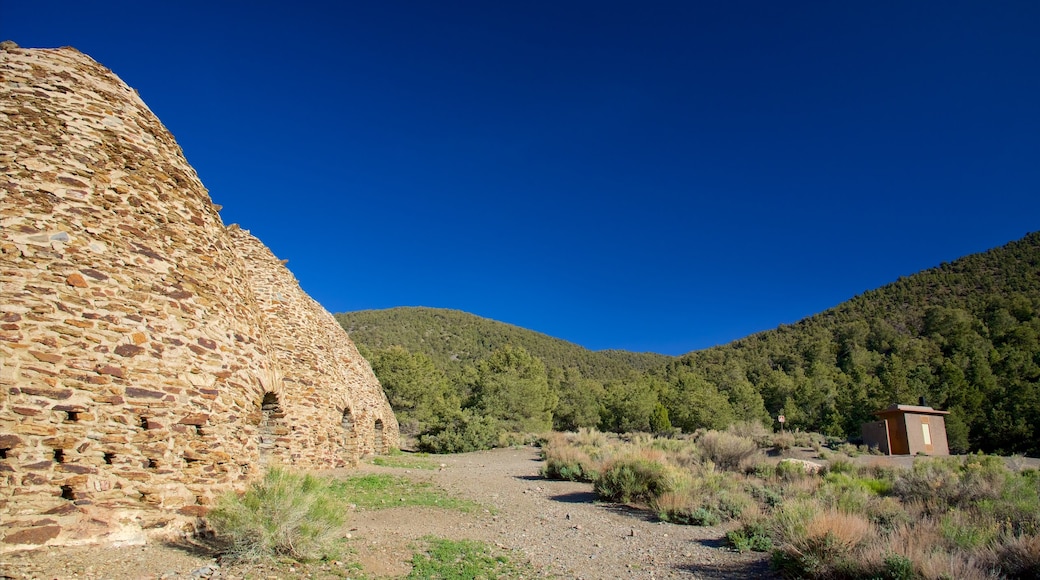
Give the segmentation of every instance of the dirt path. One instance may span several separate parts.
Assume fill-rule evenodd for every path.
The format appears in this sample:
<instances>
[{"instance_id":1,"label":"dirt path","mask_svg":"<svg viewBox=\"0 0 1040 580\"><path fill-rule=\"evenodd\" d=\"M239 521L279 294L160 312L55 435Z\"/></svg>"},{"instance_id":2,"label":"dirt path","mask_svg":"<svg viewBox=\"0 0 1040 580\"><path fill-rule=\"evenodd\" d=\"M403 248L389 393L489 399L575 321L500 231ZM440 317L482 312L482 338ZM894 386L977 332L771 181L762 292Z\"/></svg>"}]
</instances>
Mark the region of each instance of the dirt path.
<instances>
[{"instance_id":1,"label":"dirt path","mask_svg":"<svg viewBox=\"0 0 1040 580\"><path fill-rule=\"evenodd\" d=\"M737 554L721 546L724 529L673 525L654 521L645 514L615 505L595 503L590 484L542 480L538 475L541 464L535 448L526 447L431 458L445 466L438 470L391 468L363 465L361 471L391 473L433 483L462 498L474 500L489 509L468 513L430 508L394 508L353 512L349 520L351 545L369 577L406 575L416 541L427 535L484 541L511 552L514 558L530 561L543 576L587 579L645 578L668 579L772 577L763 554ZM192 578L217 577L223 578L342 577L349 575L341 563L327 563L291 568L286 564L264 567L234 566L215 569L211 555L183 547L155 544L146 546L116 549L84 548L51 549L8 556L0 565L0 578ZM335 475L355 474L358 470L330 472Z\"/></svg>"}]
</instances>

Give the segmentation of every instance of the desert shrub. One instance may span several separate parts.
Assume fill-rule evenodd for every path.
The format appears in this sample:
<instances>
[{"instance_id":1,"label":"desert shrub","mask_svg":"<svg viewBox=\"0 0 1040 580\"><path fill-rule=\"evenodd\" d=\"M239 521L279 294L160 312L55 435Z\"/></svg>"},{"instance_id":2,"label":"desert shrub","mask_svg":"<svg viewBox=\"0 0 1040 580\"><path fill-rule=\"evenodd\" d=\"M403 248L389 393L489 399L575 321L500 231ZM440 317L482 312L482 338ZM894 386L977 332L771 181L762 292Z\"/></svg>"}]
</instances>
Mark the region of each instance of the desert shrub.
<instances>
[{"instance_id":1,"label":"desert shrub","mask_svg":"<svg viewBox=\"0 0 1040 580\"><path fill-rule=\"evenodd\" d=\"M613 461L605 466L594 482L594 489L597 495L607 500L616 502L649 504L665 493L675 491L684 485L687 478L680 469L662 462L660 456L631 455Z\"/></svg>"},{"instance_id":2,"label":"desert shrub","mask_svg":"<svg viewBox=\"0 0 1040 580\"><path fill-rule=\"evenodd\" d=\"M468 410L464 410L453 419L444 423L435 430L420 436L418 441L420 450L433 453L460 453L493 448L498 444L502 431L497 420L492 417L478 415Z\"/></svg>"},{"instance_id":3,"label":"desert shrub","mask_svg":"<svg viewBox=\"0 0 1040 580\"><path fill-rule=\"evenodd\" d=\"M209 513L208 520L218 537L227 543L226 556L233 560L258 560L286 557L301 561L313 560L335 555L335 547L347 508L346 503L336 491L333 481L308 475L293 474L281 469L271 469L264 478L254 482L244 494L229 493L220 497L214 510Z\"/></svg>"},{"instance_id":4,"label":"desert shrub","mask_svg":"<svg viewBox=\"0 0 1040 580\"><path fill-rule=\"evenodd\" d=\"M789 432L782 432L780 433L775 433L771 439L771 446L777 450L782 452L787 450L794 446L795 438L793 434Z\"/></svg>"},{"instance_id":5,"label":"desert shrub","mask_svg":"<svg viewBox=\"0 0 1040 580\"><path fill-rule=\"evenodd\" d=\"M802 479L810 477L806 472L804 466L796 462L790 461L780 461L775 467L775 474L780 480L789 481Z\"/></svg>"},{"instance_id":6,"label":"desert shrub","mask_svg":"<svg viewBox=\"0 0 1040 580\"><path fill-rule=\"evenodd\" d=\"M553 446L545 449L545 463L540 471L545 478L565 480L591 482L595 480L599 472L599 466L597 461L593 460L585 450L574 446L566 445L562 446Z\"/></svg>"},{"instance_id":7,"label":"desert shrub","mask_svg":"<svg viewBox=\"0 0 1040 580\"><path fill-rule=\"evenodd\" d=\"M698 474L692 475L686 484L679 489L665 493L655 499L652 506L661 520L679 524L708 526L716 525L722 522L740 518L756 509L756 502L731 473L715 472L707 467Z\"/></svg>"},{"instance_id":8,"label":"desert shrub","mask_svg":"<svg viewBox=\"0 0 1040 580\"><path fill-rule=\"evenodd\" d=\"M728 433L754 441L761 447L767 447L771 446L774 434L759 421L739 421L730 425L726 430Z\"/></svg>"},{"instance_id":9,"label":"desert shrub","mask_svg":"<svg viewBox=\"0 0 1040 580\"><path fill-rule=\"evenodd\" d=\"M873 499L866 507L866 515L882 533L890 533L900 526L905 526L911 523L914 514L917 510L900 503L898 499L891 497L879 497Z\"/></svg>"},{"instance_id":10,"label":"desert shrub","mask_svg":"<svg viewBox=\"0 0 1040 580\"><path fill-rule=\"evenodd\" d=\"M950 507L969 508L982 500L992 500L999 497L1009 471L999 458L983 456L970 456L963 459L955 457L933 458L916 461L911 469L900 474L894 482L893 492L905 502L914 501L923 504L929 513L943 513Z\"/></svg>"},{"instance_id":11,"label":"desert shrub","mask_svg":"<svg viewBox=\"0 0 1040 580\"><path fill-rule=\"evenodd\" d=\"M857 470L855 464L852 462L850 457L844 454L835 454L830 457L828 464L828 471L836 473L853 473Z\"/></svg>"},{"instance_id":12,"label":"desert shrub","mask_svg":"<svg viewBox=\"0 0 1040 580\"><path fill-rule=\"evenodd\" d=\"M768 526L761 519L757 519L744 522L741 528L729 531L726 536L727 543L739 552L753 551L760 552L767 552L772 549L773 543Z\"/></svg>"},{"instance_id":13,"label":"desert shrub","mask_svg":"<svg viewBox=\"0 0 1040 580\"><path fill-rule=\"evenodd\" d=\"M993 552L994 563L1005 577L1015 579L1033 579L1040 578L1040 535L1023 535L1006 538Z\"/></svg>"},{"instance_id":14,"label":"desert shrub","mask_svg":"<svg viewBox=\"0 0 1040 580\"><path fill-rule=\"evenodd\" d=\"M953 509L939 518L939 529L943 538L951 548L969 551L990 546L996 542L1000 533L1000 524L989 518L980 518L977 514L973 514L957 509Z\"/></svg>"},{"instance_id":15,"label":"desert shrub","mask_svg":"<svg viewBox=\"0 0 1040 580\"><path fill-rule=\"evenodd\" d=\"M859 515L828 509L816 514L799 526L789 528L780 545L773 553L773 564L786 575L813 578L842 577L856 577L861 575L863 566L857 561L856 553L876 536L876 531L867 519Z\"/></svg>"},{"instance_id":16,"label":"desert shrub","mask_svg":"<svg viewBox=\"0 0 1040 580\"><path fill-rule=\"evenodd\" d=\"M752 463L754 458L759 454L759 447L750 439L724 432L708 431L696 441L704 457L712 462L721 469L735 471L744 469L748 465Z\"/></svg>"}]
</instances>

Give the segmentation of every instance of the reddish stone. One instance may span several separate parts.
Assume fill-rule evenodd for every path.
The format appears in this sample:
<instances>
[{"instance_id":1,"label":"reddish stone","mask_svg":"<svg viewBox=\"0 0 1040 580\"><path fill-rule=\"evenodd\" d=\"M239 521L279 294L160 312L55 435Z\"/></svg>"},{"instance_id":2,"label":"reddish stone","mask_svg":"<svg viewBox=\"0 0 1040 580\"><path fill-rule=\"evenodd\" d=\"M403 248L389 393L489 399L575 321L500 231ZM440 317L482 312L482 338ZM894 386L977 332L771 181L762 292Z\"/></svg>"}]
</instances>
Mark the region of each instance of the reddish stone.
<instances>
[{"instance_id":1,"label":"reddish stone","mask_svg":"<svg viewBox=\"0 0 1040 580\"><path fill-rule=\"evenodd\" d=\"M64 503L51 509L44 512L43 511L44 515L65 515L74 512L78 511L74 505L70 503Z\"/></svg>"},{"instance_id":2,"label":"reddish stone","mask_svg":"<svg viewBox=\"0 0 1040 580\"><path fill-rule=\"evenodd\" d=\"M22 445L22 440L18 436L10 434L0 434L0 448L11 449Z\"/></svg>"},{"instance_id":3,"label":"reddish stone","mask_svg":"<svg viewBox=\"0 0 1040 580\"><path fill-rule=\"evenodd\" d=\"M217 344L213 340L201 337L197 339L199 345L210 350L216 349Z\"/></svg>"},{"instance_id":4,"label":"reddish stone","mask_svg":"<svg viewBox=\"0 0 1040 580\"><path fill-rule=\"evenodd\" d=\"M144 351L144 348L130 344L121 344L115 348L114 352L118 355L129 358L137 355Z\"/></svg>"},{"instance_id":5,"label":"reddish stone","mask_svg":"<svg viewBox=\"0 0 1040 580\"><path fill-rule=\"evenodd\" d=\"M105 365L103 366L99 365L95 371L101 374L115 376L119 378L125 378L125 371L123 368L112 365Z\"/></svg>"},{"instance_id":6,"label":"reddish stone","mask_svg":"<svg viewBox=\"0 0 1040 580\"><path fill-rule=\"evenodd\" d=\"M20 314L13 312L9 312L4 314L0 321L7 322L19 322L22 318Z\"/></svg>"},{"instance_id":7,"label":"reddish stone","mask_svg":"<svg viewBox=\"0 0 1040 580\"><path fill-rule=\"evenodd\" d=\"M199 505L188 505L190 506L185 506L178 509L178 513L182 515L190 516L195 517L203 517L207 514L209 510L207 507Z\"/></svg>"},{"instance_id":8,"label":"reddish stone","mask_svg":"<svg viewBox=\"0 0 1040 580\"><path fill-rule=\"evenodd\" d=\"M62 529L59 525L49 525L25 529L6 535L3 541L9 544L23 544L40 545L58 536Z\"/></svg>"},{"instance_id":9,"label":"reddish stone","mask_svg":"<svg viewBox=\"0 0 1040 580\"><path fill-rule=\"evenodd\" d=\"M198 355L206 355L209 351L199 346L192 344L188 344L188 348Z\"/></svg>"},{"instance_id":10,"label":"reddish stone","mask_svg":"<svg viewBox=\"0 0 1040 580\"><path fill-rule=\"evenodd\" d=\"M21 391L26 394L35 396L39 396L59 400L69 399L75 393L70 389L59 389L33 386L29 385L21 386Z\"/></svg>"},{"instance_id":11,"label":"reddish stone","mask_svg":"<svg viewBox=\"0 0 1040 580\"><path fill-rule=\"evenodd\" d=\"M93 467L76 464L64 463L59 465L59 470L70 473L83 474L93 474L97 473L97 468Z\"/></svg>"},{"instance_id":12,"label":"reddish stone","mask_svg":"<svg viewBox=\"0 0 1040 580\"><path fill-rule=\"evenodd\" d=\"M88 276L97 280L107 280L108 276L94 269L87 268L85 269L81 269L80 272Z\"/></svg>"},{"instance_id":13,"label":"reddish stone","mask_svg":"<svg viewBox=\"0 0 1040 580\"><path fill-rule=\"evenodd\" d=\"M82 275L78 273L73 273L66 278L66 283L71 286L81 288L87 288L88 284Z\"/></svg>"},{"instance_id":14,"label":"reddish stone","mask_svg":"<svg viewBox=\"0 0 1040 580\"><path fill-rule=\"evenodd\" d=\"M94 323L88 320L66 319L64 322L67 324L80 328L94 328Z\"/></svg>"},{"instance_id":15,"label":"reddish stone","mask_svg":"<svg viewBox=\"0 0 1040 580\"><path fill-rule=\"evenodd\" d=\"M205 425L209 419L209 414L204 414L199 413L195 414L190 414L186 416L179 421L180 424L191 425Z\"/></svg>"},{"instance_id":16,"label":"reddish stone","mask_svg":"<svg viewBox=\"0 0 1040 580\"><path fill-rule=\"evenodd\" d=\"M164 395L164 393L152 390L135 387L126 387L125 394L127 397L142 398L150 398L161 399Z\"/></svg>"},{"instance_id":17,"label":"reddish stone","mask_svg":"<svg viewBox=\"0 0 1040 580\"><path fill-rule=\"evenodd\" d=\"M41 411L39 409L26 407L12 406L11 409L13 412L24 416L34 416L39 415Z\"/></svg>"}]
</instances>

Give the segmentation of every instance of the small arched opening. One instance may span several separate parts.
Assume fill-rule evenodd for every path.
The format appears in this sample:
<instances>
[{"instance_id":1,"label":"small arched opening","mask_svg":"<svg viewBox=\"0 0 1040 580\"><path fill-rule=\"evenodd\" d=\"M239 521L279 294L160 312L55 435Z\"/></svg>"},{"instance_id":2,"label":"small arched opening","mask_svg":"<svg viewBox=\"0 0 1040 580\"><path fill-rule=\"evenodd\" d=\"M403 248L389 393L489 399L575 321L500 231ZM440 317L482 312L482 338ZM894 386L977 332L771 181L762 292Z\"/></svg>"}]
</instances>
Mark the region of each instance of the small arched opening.
<instances>
[{"instance_id":1,"label":"small arched opening","mask_svg":"<svg viewBox=\"0 0 1040 580\"><path fill-rule=\"evenodd\" d=\"M281 406L277 394L270 392L266 392L261 403L261 420L258 427L260 456L261 463L265 463L273 456L283 456L288 447L288 441L285 436L290 432L286 425L285 414Z\"/></svg>"},{"instance_id":2,"label":"small arched opening","mask_svg":"<svg viewBox=\"0 0 1040 580\"><path fill-rule=\"evenodd\" d=\"M356 431L354 418L349 408L345 408L342 415L341 424L343 431L343 443L345 459L348 464L352 464L356 462L358 458Z\"/></svg>"},{"instance_id":3,"label":"small arched opening","mask_svg":"<svg viewBox=\"0 0 1040 580\"><path fill-rule=\"evenodd\" d=\"M373 432L373 452L376 454L385 454L386 452L384 433L384 425L382 419L376 419Z\"/></svg>"}]
</instances>

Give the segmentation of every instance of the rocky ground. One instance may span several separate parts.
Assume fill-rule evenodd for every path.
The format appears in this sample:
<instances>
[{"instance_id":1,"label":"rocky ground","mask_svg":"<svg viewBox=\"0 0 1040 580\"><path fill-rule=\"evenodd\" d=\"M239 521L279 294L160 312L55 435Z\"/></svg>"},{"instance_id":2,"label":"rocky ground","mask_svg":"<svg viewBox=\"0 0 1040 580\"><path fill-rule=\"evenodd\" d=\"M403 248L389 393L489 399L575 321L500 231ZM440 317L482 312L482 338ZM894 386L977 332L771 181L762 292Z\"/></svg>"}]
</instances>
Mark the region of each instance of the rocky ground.
<instances>
[{"instance_id":1,"label":"rocky ground","mask_svg":"<svg viewBox=\"0 0 1040 580\"><path fill-rule=\"evenodd\" d=\"M5 555L0 563L0 578L158 579L189 578L265 579L302 577L321 578L356 577L359 564L367 578L405 576L417 542L425 536L481 540L509 552L514 559L530 562L544 577L595 579L638 578L672 579L772 577L765 554L738 554L722 546L725 529L681 526L657 522L645 513L617 505L596 503L590 484L542 480L538 474L541 463L535 448L524 447L433 458L444 467L437 470L389 468L363 464L362 471L387 471L439 485L456 496L476 501L488 509L466 513L430 508L395 508L354 512L348 523L352 553L349 562L327 562L301 566L287 563L223 566L205 546L161 543L121 548L78 547L48 549ZM332 472L338 476L358 472L353 470Z\"/></svg>"}]
</instances>

